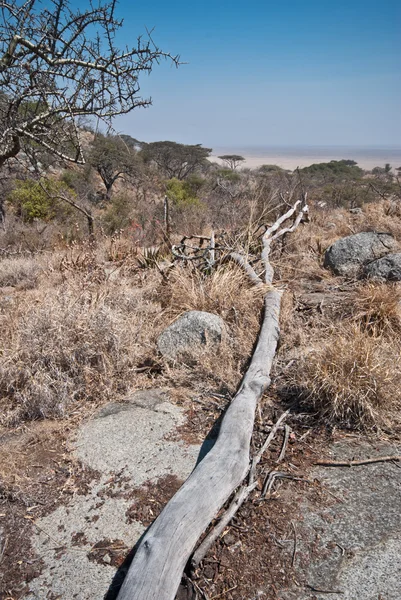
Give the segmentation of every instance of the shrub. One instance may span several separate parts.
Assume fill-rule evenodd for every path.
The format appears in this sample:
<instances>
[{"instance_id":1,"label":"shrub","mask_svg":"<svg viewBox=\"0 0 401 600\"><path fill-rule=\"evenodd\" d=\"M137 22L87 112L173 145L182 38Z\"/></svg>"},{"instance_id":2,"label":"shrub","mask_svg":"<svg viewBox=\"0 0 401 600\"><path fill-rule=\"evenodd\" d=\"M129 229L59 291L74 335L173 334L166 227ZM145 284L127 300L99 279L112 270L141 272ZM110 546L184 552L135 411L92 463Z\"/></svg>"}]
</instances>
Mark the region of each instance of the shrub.
<instances>
[{"instance_id":1,"label":"shrub","mask_svg":"<svg viewBox=\"0 0 401 600\"><path fill-rule=\"evenodd\" d=\"M237 182L241 180L241 175L237 172L231 169L221 169L217 171L217 176L222 179L232 182Z\"/></svg>"},{"instance_id":2,"label":"shrub","mask_svg":"<svg viewBox=\"0 0 401 600\"><path fill-rule=\"evenodd\" d=\"M75 193L63 182L46 179L39 181L28 179L26 180L17 180L15 188L8 197L8 201L14 206L18 214L24 221L29 223L37 219L45 221L50 221L55 218L58 214L63 213L59 216L64 216L71 213L71 207L52 196L62 193L66 193L75 196Z\"/></svg>"},{"instance_id":3,"label":"shrub","mask_svg":"<svg viewBox=\"0 0 401 600\"><path fill-rule=\"evenodd\" d=\"M22 289L26 289L35 288L40 270L40 268L35 259L27 257L17 257L13 258L3 258L0 262L0 287L17 286Z\"/></svg>"},{"instance_id":4,"label":"shrub","mask_svg":"<svg viewBox=\"0 0 401 600\"><path fill-rule=\"evenodd\" d=\"M183 181L176 178L172 178L166 182L166 194L169 200L178 208L182 208L200 206L200 201L196 194L196 185L190 180Z\"/></svg>"},{"instance_id":5,"label":"shrub","mask_svg":"<svg viewBox=\"0 0 401 600\"><path fill-rule=\"evenodd\" d=\"M104 402L112 398L117 399L126 393L127 387L138 381L136 367L153 335L154 319L159 307L150 301L143 302L142 291L126 285L123 280L100 280L94 266L86 266L82 271L78 266L71 271L63 271L63 284L59 277L46 289L44 280L39 289L24 297L24 301L11 307L0 336L2 351L0 370L0 422L7 425L17 425L22 422L38 419L63 417L83 404Z\"/></svg>"},{"instance_id":6,"label":"shrub","mask_svg":"<svg viewBox=\"0 0 401 600\"><path fill-rule=\"evenodd\" d=\"M107 234L111 235L126 228L131 224L133 216L133 204L131 198L124 194L118 194L113 197L110 204L102 217L102 222L104 229Z\"/></svg>"},{"instance_id":7,"label":"shrub","mask_svg":"<svg viewBox=\"0 0 401 600\"><path fill-rule=\"evenodd\" d=\"M368 283L358 287L356 291L351 297L352 313L352 318L359 326L364 331L376 337L380 337L382 334L392 337L397 338L401 331L401 289L398 284L380 283Z\"/></svg>"}]
</instances>

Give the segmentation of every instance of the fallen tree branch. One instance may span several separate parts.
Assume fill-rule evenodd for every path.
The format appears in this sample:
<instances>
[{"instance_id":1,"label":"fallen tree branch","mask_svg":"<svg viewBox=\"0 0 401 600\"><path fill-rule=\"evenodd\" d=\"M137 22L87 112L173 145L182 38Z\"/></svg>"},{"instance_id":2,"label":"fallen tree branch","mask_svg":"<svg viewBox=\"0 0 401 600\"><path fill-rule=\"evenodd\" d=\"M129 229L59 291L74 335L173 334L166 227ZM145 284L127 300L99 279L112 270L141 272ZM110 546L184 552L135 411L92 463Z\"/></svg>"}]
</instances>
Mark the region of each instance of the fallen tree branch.
<instances>
[{"instance_id":1,"label":"fallen tree branch","mask_svg":"<svg viewBox=\"0 0 401 600\"><path fill-rule=\"evenodd\" d=\"M385 456L367 459L356 460L346 461L330 461L326 460L318 461L314 463L315 465L333 467L348 467L372 464L380 462L384 462L401 461L401 455L395 455L393 456Z\"/></svg>"},{"instance_id":2,"label":"fallen tree branch","mask_svg":"<svg viewBox=\"0 0 401 600\"><path fill-rule=\"evenodd\" d=\"M291 210L278 220L279 224L268 228L263 237L263 248L262 258L265 270L265 283L268 290L264 299L264 312L257 345L239 389L229 406L222 421L218 437L212 449L197 466L187 480L169 502L142 538L118 596L118 600L174 600L185 566L199 538L233 492L251 471L249 456L256 406L270 383L270 372L279 337L279 315L282 292L272 286L273 271L269 259L271 236L279 230L282 223L297 213L298 207L302 206L302 201L298 201ZM247 488L255 483L250 479Z\"/></svg>"},{"instance_id":3,"label":"fallen tree branch","mask_svg":"<svg viewBox=\"0 0 401 600\"><path fill-rule=\"evenodd\" d=\"M254 481L255 477L256 466L260 461L264 453L272 441L280 426L283 421L288 415L288 410L282 414L276 423L272 428L265 442L259 451L252 460L252 464L249 473L248 484L240 487L228 508L222 516L219 521L206 536L193 555L191 562L191 568L192 572L196 569L205 556L212 545L218 538L238 511L249 495L257 487L257 481Z\"/></svg>"}]
</instances>

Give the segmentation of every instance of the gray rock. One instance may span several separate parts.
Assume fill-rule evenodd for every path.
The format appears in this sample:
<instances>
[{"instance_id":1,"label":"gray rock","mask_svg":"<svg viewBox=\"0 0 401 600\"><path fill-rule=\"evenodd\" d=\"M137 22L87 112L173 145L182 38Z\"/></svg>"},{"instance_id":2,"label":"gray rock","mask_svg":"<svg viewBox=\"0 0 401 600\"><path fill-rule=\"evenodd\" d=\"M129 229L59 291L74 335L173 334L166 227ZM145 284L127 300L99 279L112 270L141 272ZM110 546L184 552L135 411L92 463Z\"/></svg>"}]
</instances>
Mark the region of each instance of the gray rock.
<instances>
[{"instance_id":1,"label":"gray rock","mask_svg":"<svg viewBox=\"0 0 401 600\"><path fill-rule=\"evenodd\" d=\"M70 499L45 516L37 519L32 539L32 546L42 566L42 572L28 583L29 591L22 600L43 600L48 597L60 600L100 600L104 598L116 572L110 561L110 553L105 554L100 563L91 559L93 546L99 542L108 545L108 540L121 540L130 550L146 529L140 521L127 519L127 512L136 500L133 490L150 481L154 485L163 485L164 477L173 476L180 480L185 480L194 468L199 457L200 446L187 443L178 439L168 439L170 435L177 437L177 429L186 423L185 409L169 402L167 394L160 390L143 390L132 393L123 404L111 403L80 427L72 444L75 448L74 455L85 466L96 470L99 476L89 483L85 491L75 490ZM77 533L84 533L82 543L78 548L71 543ZM4 543L0 526L0 553ZM146 484L144 494L148 493Z\"/></svg>"},{"instance_id":2,"label":"gray rock","mask_svg":"<svg viewBox=\"0 0 401 600\"><path fill-rule=\"evenodd\" d=\"M360 207L357 207L349 209L349 212L352 214L362 214L363 212L361 208Z\"/></svg>"},{"instance_id":3,"label":"gray rock","mask_svg":"<svg viewBox=\"0 0 401 600\"><path fill-rule=\"evenodd\" d=\"M391 252L398 250L399 246L395 239L388 233L364 232L343 238L337 241L328 248L325 254L324 266L333 270L335 274L340 275L353 277L359 274L364 265L382 257Z\"/></svg>"},{"instance_id":4,"label":"gray rock","mask_svg":"<svg viewBox=\"0 0 401 600\"><path fill-rule=\"evenodd\" d=\"M394 254L389 254L366 265L364 271L365 277L384 280L401 281L401 253L392 253Z\"/></svg>"},{"instance_id":5,"label":"gray rock","mask_svg":"<svg viewBox=\"0 0 401 600\"><path fill-rule=\"evenodd\" d=\"M157 342L158 349L163 356L170 360L174 360L186 354L208 348L212 349L217 347L220 343L225 330L225 325L223 320L218 316L207 312L197 311L188 311L181 316L161 333Z\"/></svg>"}]
</instances>

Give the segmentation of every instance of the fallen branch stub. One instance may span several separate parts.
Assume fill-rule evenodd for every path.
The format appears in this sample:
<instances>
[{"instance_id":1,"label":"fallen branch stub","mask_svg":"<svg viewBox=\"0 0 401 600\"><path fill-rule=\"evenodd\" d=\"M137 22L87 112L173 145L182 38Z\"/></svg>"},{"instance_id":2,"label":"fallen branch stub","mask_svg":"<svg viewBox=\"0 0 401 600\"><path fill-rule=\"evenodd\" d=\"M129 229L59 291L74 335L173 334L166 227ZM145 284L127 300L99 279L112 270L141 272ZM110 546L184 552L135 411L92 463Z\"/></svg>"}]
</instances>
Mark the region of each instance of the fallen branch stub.
<instances>
[{"instance_id":1,"label":"fallen branch stub","mask_svg":"<svg viewBox=\"0 0 401 600\"><path fill-rule=\"evenodd\" d=\"M177 591L186 565L199 539L227 500L250 472L250 477L244 493L253 487L254 463L250 465L250 444L253 431L256 406L270 382L270 372L279 336L279 317L282 292L272 286L273 271L269 261L271 241L281 236L281 225L290 218L294 218L293 225L284 231L293 230L302 220L302 215L308 213L305 196L267 229L263 237L263 249L262 258L265 271L265 282L254 273L261 285L268 284L264 302L264 314L257 344L248 369L237 393L231 402L222 421L218 437L213 447L166 506L144 536L138 548L118 596L118 600L173 600ZM216 235L213 245L210 239L201 237L203 247L198 249L204 252L203 240L207 240L207 259L210 260L210 251L214 252L211 259L217 261L218 244ZM175 248L181 259L186 259L182 244ZM250 275L248 267L252 268L244 256L244 269Z\"/></svg>"}]
</instances>

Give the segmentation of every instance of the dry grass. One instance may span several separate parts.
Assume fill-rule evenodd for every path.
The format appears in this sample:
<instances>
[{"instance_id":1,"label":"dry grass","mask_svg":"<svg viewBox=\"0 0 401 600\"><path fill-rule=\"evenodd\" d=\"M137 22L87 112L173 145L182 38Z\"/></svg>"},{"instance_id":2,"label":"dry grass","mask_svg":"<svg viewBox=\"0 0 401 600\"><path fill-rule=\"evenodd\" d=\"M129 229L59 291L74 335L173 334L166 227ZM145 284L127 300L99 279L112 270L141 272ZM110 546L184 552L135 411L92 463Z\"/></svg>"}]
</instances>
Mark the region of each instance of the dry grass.
<instances>
[{"instance_id":1,"label":"dry grass","mask_svg":"<svg viewBox=\"0 0 401 600\"><path fill-rule=\"evenodd\" d=\"M238 384L259 330L264 291L251 285L241 270L232 264L219 268L210 275L204 275L190 267L174 269L169 276L168 282L163 285L159 293L164 309L164 317L170 323L181 314L190 310L205 311L220 315L228 326L228 336L222 342L216 352L198 354L189 368L184 365L178 366L169 371L170 380L198 391L201 387L205 392L223 388L233 394Z\"/></svg>"},{"instance_id":2,"label":"dry grass","mask_svg":"<svg viewBox=\"0 0 401 600\"><path fill-rule=\"evenodd\" d=\"M0 316L0 343L2 347L0 373L0 423L8 427L32 420L63 417L87 411L107 401L123 399L129 390L157 385L170 389L186 386L188 394L201 390L226 389L234 391L240 379L244 364L249 356L259 327L262 293L250 285L239 268L228 266L207 277L189 269L174 269L167 282L155 269L125 269L123 264L114 270L111 276L106 273L101 250L78 247L63 254L53 255L46 271L40 258L31 260L31 270L41 269L42 274L36 289L22 291L5 305ZM192 309L209 311L222 316L228 325L230 334L213 354L203 353L188 362L170 367L157 354L156 342L158 334L181 313Z\"/></svg>"},{"instance_id":3,"label":"dry grass","mask_svg":"<svg viewBox=\"0 0 401 600\"><path fill-rule=\"evenodd\" d=\"M33 257L16 257L14 258L3 258L0 262L0 287L18 287L18 289L31 289L36 287L41 270L41 266L38 262L38 259Z\"/></svg>"},{"instance_id":4,"label":"dry grass","mask_svg":"<svg viewBox=\"0 0 401 600\"><path fill-rule=\"evenodd\" d=\"M392 421L398 421L398 412L401 407L398 391L398 381L401 374L400 351L394 356L394 346L364 334L358 328L339 328L331 331L327 341L303 358L289 376L290 385L298 391L303 405L315 411L323 421L332 425L341 425L353 428L366 429L389 427Z\"/></svg>"},{"instance_id":5,"label":"dry grass","mask_svg":"<svg viewBox=\"0 0 401 600\"><path fill-rule=\"evenodd\" d=\"M0 263L0 281L4 285L21 284L20 291L0 306L0 341L1 345L0 390L1 421L6 425L16 425L27 420L60 417L86 411L106 401L123 399L128 390L158 386L186 397L218 391L234 393L246 367L259 329L264 290L253 287L239 268L230 264L220 268L210 275L203 275L190 267L173 269L163 276L155 269L138 269L133 265L132 252L111 253L106 240L96 248L82 245L44 258L3 259ZM389 422L397 395L395 384L399 375L400 287L396 285L365 283L347 289L347 302L338 313L325 309L299 310L297 299L303 292L336 290L343 281L322 268L324 249L338 237L368 228L370 222L377 222L382 230L388 230L391 219L382 206L368 206L364 215L352 215L343 210L314 214L310 224L304 225L286 240L284 247L276 246L273 253L278 285L286 288L282 308L282 338L274 373L302 392L302 400L327 422L365 428ZM229 334L212 354L204 352L181 364L169 365L156 353L157 334L186 310L202 310L220 315L226 322ZM35 288L22 282L31 281L36 273ZM111 265L106 259L119 260Z\"/></svg>"},{"instance_id":6,"label":"dry grass","mask_svg":"<svg viewBox=\"0 0 401 600\"><path fill-rule=\"evenodd\" d=\"M400 284L388 283L372 283L368 282L358 287L351 297L350 301L352 313L352 320L359 325L361 329L377 337L382 335L398 337L401 331L401 289Z\"/></svg>"},{"instance_id":7,"label":"dry grass","mask_svg":"<svg viewBox=\"0 0 401 600\"><path fill-rule=\"evenodd\" d=\"M1 316L1 332L2 360L0 370L0 401L3 423L14 425L27 420L58 417L68 414L83 403L97 403L120 398L137 377L137 366L144 358L153 339L153 321L161 306L145 297L148 292L146 286L139 287L132 281L125 280L99 281L98 272L93 270L93 280L84 272L67 272L51 274L41 282L40 287L15 300Z\"/></svg>"}]
</instances>

